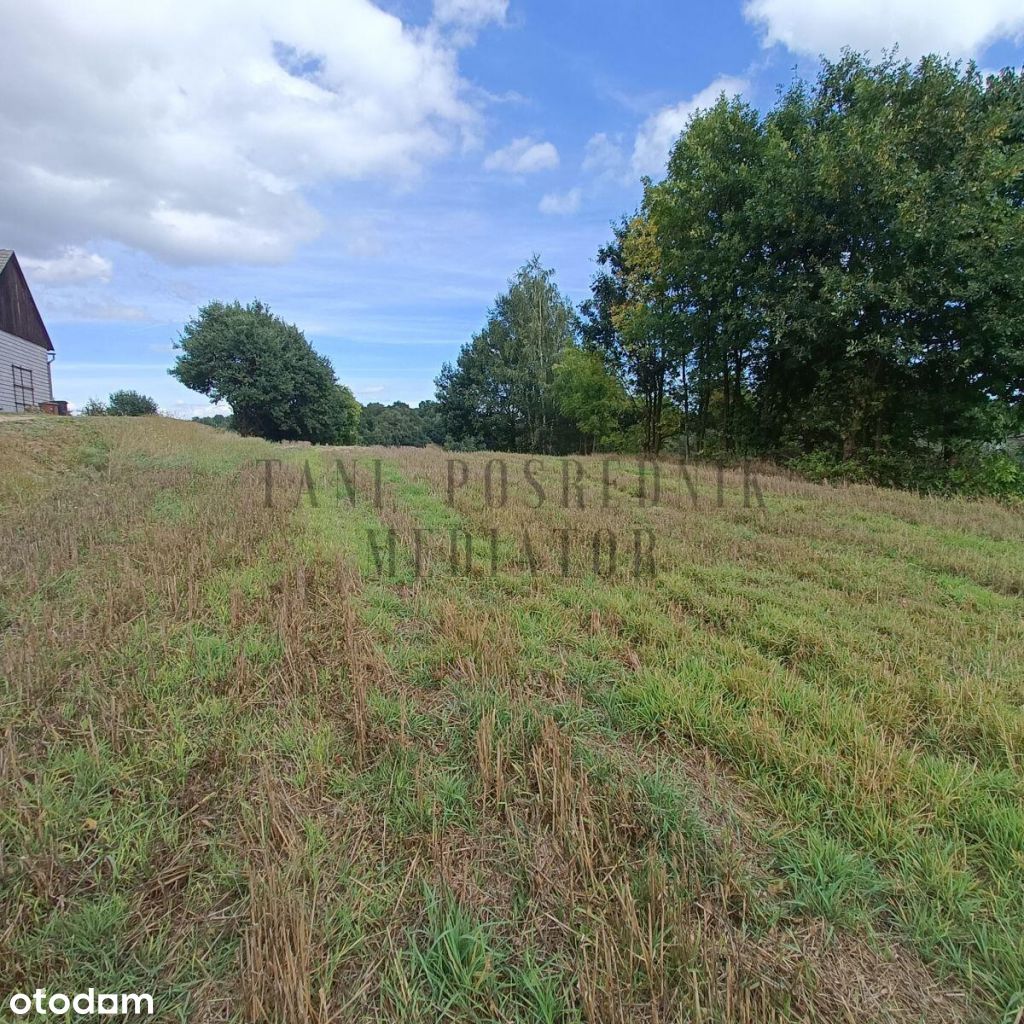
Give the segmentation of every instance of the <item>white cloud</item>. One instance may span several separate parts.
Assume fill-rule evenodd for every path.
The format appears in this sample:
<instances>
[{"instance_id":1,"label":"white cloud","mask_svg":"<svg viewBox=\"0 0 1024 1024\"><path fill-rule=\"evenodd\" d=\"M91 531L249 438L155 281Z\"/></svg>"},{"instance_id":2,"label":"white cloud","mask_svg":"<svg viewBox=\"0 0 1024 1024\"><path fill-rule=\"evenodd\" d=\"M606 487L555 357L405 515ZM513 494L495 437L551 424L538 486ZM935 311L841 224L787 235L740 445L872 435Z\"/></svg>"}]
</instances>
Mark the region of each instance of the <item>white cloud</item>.
<instances>
[{"instance_id":1,"label":"white cloud","mask_svg":"<svg viewBox=\"0 0 1024 1024\"><path fill-rule=\"evenodd\" d=\"M586 173L602 177L607 176L620 177L625 169L626 161L621 145L602 132L593 135L586 143L582 165L582 170Z\"/></svg>"},{"instance_id":2,"label":"white cloud","mask_svg":"<svg viewBox=\"0 0 1024 1024\"><path fill-rule=\"evenodd\" d=\"M663 109L650 116L639 129L635 140L631 163L633 174L659 176L664 173L671 148L695 111L712 107L722 93L729 97L744 91L749 85L745 80L727 76L721 76L689 99Z\"/></svg>"},{"instance_id":3,"label":"white cloud","mask_svg":"<svg viewBox=\"0 0 1024 1024\"><path fill-rule=\"evenodd\" d=\"M85 247L94 239L110 239L168 260L184 262L276 262L317 232L321 221L304 194L313 187L340 180L388 177L408 181L471 132L477 115L465 98L453 42L435 29L412 29L366 0L252 0L242 8L235 0L209 0L183 8L172 0L107 0L102 5L39 0L32 4L5 5L0 45L0 239L36 256L58 258L64 246Z\"/></svg>"},{"instance_id":4,"label":"white cloud","mask_svg":"<svg viewBox=\"0 0 1024 1024\"><path fill-rule=\"evenodd\" d=\"M1024 32L1024 6L1020 0L748 0L744 7L745 18L761 28L765 46L780 43L795 52L836 56L843 46L871 50L877 58L882 49L898 44L902 55L915 58L929 52L948 53L955 57L979 56L994 40L1019 36Z\"/></svg>"},{"instance_id":5,"label":"white cloud","mask_svg":"<svg viewBox=\"0 0 1024 1024\"><path fill-rule=\"evenodd\" d=\"M76 284L95 281L109 282L113 268L110 260L77 246L67 246L56 256L49 259L39 259L26 256L19 261L31 280L54 285Z\"/></svg>"},{"instance_id":6,"label":"white cloud","mask_svg":"<svg viewBox=\"0 0 1024 1024\"><path fill-rule=\"evenodd\" d=\"M484 161L484 170L505 172L516 174L524 174L556 168L560 162L557 148L551 142L539 142L530 137L522 137L514 140L508 145L489 154Z\"/></svg>"},{"instance_id":7,"label":"white cloud","mask_svg":"<svg viewBox=\"0 0 1024 1024\"><path fill-rule=\"evenodd\" d=\"M579 209L582 197L581 188L575 187L564 193L549 193L544 195L538 204L539 211L546 214L565 215L574 213Z\"/></svg>"},{"instance_id":8,"label":"white cloud","mask_svg":"<svg viewBox=\"0 0 1024 1024\"><path fill-rule=\"evenodd\" d=\"M63 370L86 371L97 373L105 373L123 371L151 371L155 373L162 373L166 371L166 366L158 364L130 363L120 362L63 362L59 363Z\"/></svg>"},{"instance_id":9,"label":"white cloud","mask_svg":"<svg viewBox=\"0 0 1024 1024\"><path fill-rule=\"evenodd\" d=\"M199 403L178 399L168 406L161 404L159 414L179 419L191 419L196 416L230 415L231 410L227 403L214 404L209 402Z\"/></svg>"},{"instance_id":10,"label":"white cloud","mask_svg":"<svg viewBox=\"0 0 1024 1024\"><path fill-rule=\"evenodd\" d=\"M93 300L81 298L65 301L51 298L47 303L47 320L58 323L91 322L144 322L152 320L152 316L143 308L127 303L116 301Z\"/></svg>"},{"instance_id":11,"label":"white cloud","mask_svg":"<svg viewBox=\"0 0 1024 1024\"><path fill-rule=\"evenodd\" d=\"M509 0L434 0L434 21L440 24L460 26L469 29L478 29L491 22L503 24L506 16Z\"/></svg>"}]
</instances>

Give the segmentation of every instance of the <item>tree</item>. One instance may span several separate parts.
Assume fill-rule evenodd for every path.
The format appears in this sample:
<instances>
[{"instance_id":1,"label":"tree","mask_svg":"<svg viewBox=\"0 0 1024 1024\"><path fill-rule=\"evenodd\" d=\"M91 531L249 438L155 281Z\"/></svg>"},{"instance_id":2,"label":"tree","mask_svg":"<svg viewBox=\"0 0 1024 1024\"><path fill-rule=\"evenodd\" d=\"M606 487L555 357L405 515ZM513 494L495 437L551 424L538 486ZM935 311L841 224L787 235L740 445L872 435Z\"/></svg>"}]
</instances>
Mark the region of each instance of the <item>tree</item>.
<instances>
[{"instance_id":1,"label":"tree","mask_svg":"<svg viewBox=\"0 0 1024 1024\"><path fill-rule=\"evenodd\" d=\"M329 360L315 352L298 328L283 321L257 300L249 304L210 302L186 325L175 347L182 352L169 372L185 385L217 402L226 399L232 410L235 426L240 434L261 436L271 440L303 440L329 444L354 444L358 430L359 406L350 390L337 382Z\"/></svg>"},{"instance_id":2,"label":"tree","mask_svg":"<svg viewBox=\"0 0 1024 1024\"><path fill-rule=\"evenodd\" d=\"M734 451L751 448L751 374L762 336L757 273L761 263L761 239L751 222L753 211L763 200L764 135L757 112L740 100L721 97L711 108L694 117L672 151L665 182L645 187L644 213L650 239L633 232L634 255L629 262L644 270L646 305L653 306L677 368L687 443L692 431L700 447Z\"/></svg>"},{"instance_id":3,"label":"tree","mask_svg":"<svg viewBox=\"0 0 1024 1024\"><path fill-rule=\"evenodd\" d=\"M1024 96L1021 80L1010 71L983 83L975 69L930 56L915 65L889 58L874 66L857 54L847 54L840 62L824 64L814 88L794 87L765 121L768 138L779 156L768 164L762 186L776 198L774 207L764 203L765 307L774 311L764 391L786 396L776 403L772 435L804 447L826 447L849 459L860 451L937 446L950 453L960 444L994 438L1024 362L1024 209L1022 205Z\"/></svg>"},{"instance_id":4,"label":"tree","mask_svg":"<svg viewBox=\"0 0 1024 1024\"><path fill-rule=\"evenodd\" d=\"M446 363L436 381L439 413L443 419L448 441L464 446L481 446L494 450L553 452L566 449L573 443L571 428L555 407L552 389L555 367L565 350L574 343L576 323L572 306L555 287L552 270L545 269L535 255L510 281L508 291L498 296L483 329L464 345L454 366Z\"/></svg>"},{"instance_id":5,"label":"tree","mask_svg":"<svg viewBox=\"0 0 1024 1024\"><path fill-rule=\"evenodd\" d=\"M620 382L608 369L598 353L574 347L566 350L555 369L552 388L556 406L563 416L575 425L585 442L586 449L592 453L596 448L617 447L620 442L620 426L623 418L629 412L629 400Z\"/></svg>"},{"instance_id":6,"label":"tree","mask_svg":"<svg viewBox=\"0 0 1024 1024\"><path fill-rule=\"evenodd\" d=\"M233 415L215 414L210 416L201 416L192 417L192 422L212 427L216 429L231 431L235 430Z\"/></svg>"},{"instance_id":7,"label":"tree","mask_svg":"<svg viewBox=\"0 0 1024 1024\"><path fill-rule=\"evenodd\" d=\"M388 406L378 403L370 403L363 407L360 423L360 440L365 445L403 445L420 447L443 440L443 434L439 439L435 413L436 403L424 402L414 408L403 402L397 401Z\"/></svg>"},{"instance_id":8,"label":"tree","mask_svg":"<svg viewBox=\"0 0 1024 1024\"><path fill-rule=\"evenodd\" d=\"M669 333L680 367L685 420L695 420L698 442L704 446L785 456L821 449L843 460L882 452L943 453L951 460L960 448L1005 436L1024 402L1024 83L1011 69L983 81L975 69L930 56L914 65L888 58L874 65L855 53L823 64L816 83L795 83L764 117L739 101L722 100L693 119L673 149L665 181L646 185L642 216L657 232L655 263L631 255L625 243L643 236L619 229L616 295L609 314L620 347L632 328L643 334L651 309L667 310L675 328ZM646 272L635 288L638 266Z\"/></svg>"},{"instance_id":9,"label":"tree","mask_svg":"<svg viewBox=\"0 0 1024 1024\"><path fill-rule=\"evenodd\" d=\"M439 405L435 400L424 400L419 403L415 411L420 420L427 443L439 445L443 443L445 437L444 424Z\"/></svg>"},{"instance_id":10,"label":"tree","mask_svg":"<svg viewBox=\"0 0 1024 1024\"><path fill-rule=\"evenodd\" d=\"M94 416L107 415L107 408L105 404L99 400L91 397L85 404L81 411L81 415Z\"/></svg>"},{"instance_id":11,"label":"tree","mask_svg":"<svg viewBox=\"0 0 1024 1024\"><path fill-rule=\"evenodd\" d=\"M156 415L158 411L157 403L151 398L133 390L118 390L110 395L105 414L112 416L133 416Z\"/></svg>"},{"instance_id":12,"label":"tree","mask_svg":"<svg viewBox=\"0 0 1024 1024\"><path fill-rule=\"evenodd\" d=\"M603 267L591 284L592 296L581 305L583 346L600 353L608 366L613 368L630 397L638 404L641 435L639 446L646 452L659 453L667 435L677 431L679 423L671 424L670 401L681 361L675 339L677 323L671 317L661 273L661 261L655 229L649 217L639 214L617 225L613 241L599 251L598 262Z\"/></svg>"}]
</instances>

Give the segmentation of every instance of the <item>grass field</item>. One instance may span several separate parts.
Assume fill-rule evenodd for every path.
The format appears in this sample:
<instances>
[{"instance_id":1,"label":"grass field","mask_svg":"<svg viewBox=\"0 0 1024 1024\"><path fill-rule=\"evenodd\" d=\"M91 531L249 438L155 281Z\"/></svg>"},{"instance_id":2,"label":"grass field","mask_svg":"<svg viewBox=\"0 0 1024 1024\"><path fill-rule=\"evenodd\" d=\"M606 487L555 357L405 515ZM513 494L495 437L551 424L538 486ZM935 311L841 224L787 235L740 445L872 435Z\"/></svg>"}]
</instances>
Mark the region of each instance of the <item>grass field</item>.
<instances>
[{"instance_id":1,"label":"grass field","mask_svg":"<svg viewBox=\"0 0 1024 1024\"><path fill-rule=\"evenodd\" d=\"M540 1022L1015 1021L1024 990L1024 515L996 504L932 499L863 487L833 489L766 474L747 508L742 474L699 469L680 482L667 464L659 504L640 503L637 465L624 460L603 483L600 458L582 459L581 510L572 466L567 509L556 459L537 471L548 498L538 509L522 456L508 456L508 505L488 508L484 454L463 455L468 477L449 504L446 453L412 449L284 449L172 420L0 420L0 995L44 989L152 992L161 1021L507 1021ZM589 537L605 529L618 539L617 572L595 571ZM449 565L449 530L473 535L473 567ZM655 574L633 564L635 537L654 541ZM263 458L279 458L271 507L265 507ZM336 458L356 477L354 502L334 474ZM394 572L384 538L394 530Z\"/></svg>"}]
</instances>

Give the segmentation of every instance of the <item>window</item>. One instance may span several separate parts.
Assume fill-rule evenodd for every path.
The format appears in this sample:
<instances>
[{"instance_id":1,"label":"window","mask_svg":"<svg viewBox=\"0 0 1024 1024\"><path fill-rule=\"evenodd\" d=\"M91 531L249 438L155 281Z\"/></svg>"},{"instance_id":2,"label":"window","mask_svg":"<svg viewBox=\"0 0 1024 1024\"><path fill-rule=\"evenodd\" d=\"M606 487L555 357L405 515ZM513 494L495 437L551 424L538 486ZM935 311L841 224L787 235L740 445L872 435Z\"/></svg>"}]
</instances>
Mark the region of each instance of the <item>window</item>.
<instances>
[{"instance_id":1,"label":"window","mask_svg":"<svg viewBox=\"0 0 1024 1024\"><path fill-rule=\"evenodd\" d=\"M22 411L35 406L33 378L32 370L12 365L14 402L16 411Z\"/></svg>"}]
</instances>

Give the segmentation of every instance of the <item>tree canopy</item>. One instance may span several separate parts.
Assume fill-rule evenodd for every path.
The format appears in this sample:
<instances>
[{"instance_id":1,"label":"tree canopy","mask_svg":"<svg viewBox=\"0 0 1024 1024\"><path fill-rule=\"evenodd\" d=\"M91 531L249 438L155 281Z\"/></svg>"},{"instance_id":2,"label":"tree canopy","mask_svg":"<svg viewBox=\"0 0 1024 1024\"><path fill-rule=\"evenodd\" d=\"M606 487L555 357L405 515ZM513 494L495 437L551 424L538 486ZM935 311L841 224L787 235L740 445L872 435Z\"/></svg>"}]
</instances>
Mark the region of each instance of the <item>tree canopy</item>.
<instances>
[{"instance_id":1,"label":"tree canopy","mask_svg":"<svg viewBox=\"0 0 1024 1024\"><path fill-rule=\"evenodd\" d=\"M576 319L572 305L555 286L553 271L543 267L536 255L510 280L508 290L497 297L483 329L462 349L454 366L447 362L436 380L438 405L447 438L457 444L498 450L547 452L565 450L575 436L573 428L558 411L552 387L557 363L575 341Z\"/></svg>"},{"instance_id":2,"label":"tree canopy","mask_svg":"<svg viewBox=\"0 0 1024 1024\"><path fill-rule=\"evenodd\" d=\"M244 435L256 435L272 440L301 440L331 444L350 444L356 440L360 408L350 390L338 383L328 358L316 353L299 329L274 315L265 304L255 300L250 304L210 302L186 325L176 346L181 353L170 373L188 387L218 402L225 399L232 408L234 429Z\"/></svg>"},{"instance_id":3,"label":"tree canopy","mask_svg":"<svg viewBox=\"0 0 1024 1024\"><path fill-rule=\"evenodd\" d=\"M1024 367L1024 95L1021 80L1009 71L983 82L976 70L931 57L914 66L889 59L874 65L850 53L837 63L825 63L815 84L795 83L763 117L744 103L725 98L693 120L672 151L666 180L647 186L639 220L656 239L652 301L667 313L674 332L668 341L691 400L686 430L724 450L783 454L822 449L849 458L861 452L991 440L1006 432L1008 414L1019 408ZM624 250L624 285L651 263L650 253ZM629 324L619 305L618 333L626 344Z\"/></svg>"},{"instance_id":4,"label":"tree canopy","mask_svg":"<svg viewBox=\"0 0 1024 1024\"><path fill-rule=\"evenodd\" d=\"M599 354L576 347L567 348L555 368L552 386L556 406L562 415L575 426L587 450L618 448L621 444L620 430L630 413L630 401L623 386L614 374L610 372Z\"/></svg>"},{"instance_id":5,"label":"tree canopy","mask_svg":"<svg viewBox=\"0 0 1024 1024\"><path fill-rule=\"evenodd\" d=\"M81 411L85 415L136 416L156 415L159 411L156 401L152 398L134 390L122 390L114 391L110 396L106 404L94 399L89 399Z\"/></svg>"},{"instance_id":6,"label":"tree canopy","mask_svg":"<svg viewBox=\"0 0 1024 1024\"><path fill-rule=\"evenodd\" d=\"M479 332L437 379L438 399L450 443L508 450L553 451L597 446L712 456L760 455L784 461L861 468L870 479L906 478L911 465L950 475L1024 428L1024 79L1011 68L983 78L976 68L930 56L915 64L888 57L877 63L848 52L838 62L823 62L815 82L795 81L765 113L727 95L694 116L672 148L664 180L645 180L641 208L621 220L597 255L599 268L577 318L536 258L519 271Z\"/></svg>"},{"instance_id":7,"label":"tree canopy","mask_svg":"<svg viewBox=\"0 0 1024 1024\"><path fill-rule=\"evenodd\" d=\"M367 445L402 445L420 447L430 444L439 444L445 439L438 412L437 402L424 401L414 408L403 402L397 401L389 405L374 402L362 407L359 430L360 442Z\"/></svg>"}]
</instances>

